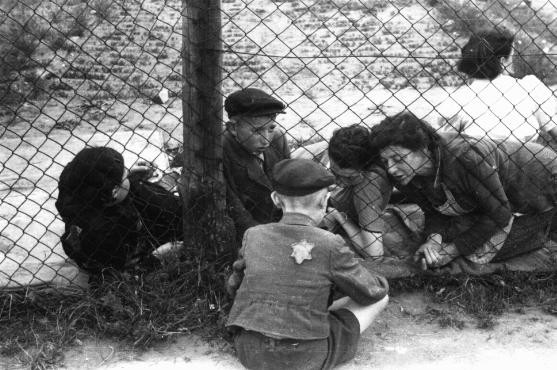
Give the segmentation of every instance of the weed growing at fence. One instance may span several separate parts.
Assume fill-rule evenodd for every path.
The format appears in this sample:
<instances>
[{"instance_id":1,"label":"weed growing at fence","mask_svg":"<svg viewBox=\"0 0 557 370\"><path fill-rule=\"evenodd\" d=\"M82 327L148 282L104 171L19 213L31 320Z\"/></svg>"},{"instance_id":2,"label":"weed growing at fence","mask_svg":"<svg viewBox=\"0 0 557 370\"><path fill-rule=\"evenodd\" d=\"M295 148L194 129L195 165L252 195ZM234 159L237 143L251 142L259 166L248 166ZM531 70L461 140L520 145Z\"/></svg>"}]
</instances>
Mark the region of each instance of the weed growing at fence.
<instances>
[{"instance_id":1,"label":"weed growing at fence","mask_svg":"<svg viewBox=\"0 0 557 370\"><path fill-rule=\"evenodd\" d=\"M229 305L229 301L224 290L224 280L227 270L215 264L187 261L167 263L160 271L144 275L124 274L115 274L94 285L89 291L70 289L63 290L47 289L5 293L0 296L0 355L12 357L24 365L34 369L43 369L63 363L65 350L91 338L105 338L121 341L137 349L142 349L180 334L196 332L208 337L225 336L222 323Z\"/></svg>"},{"instance_id":2,"label":"weed growing at fence","mask_svg":"<svg viewBox=\"0 0 557 370\"><path fill-rule=\"evenodd\" d=\"M142 349L180 335L196 332L211 338L228 338L223 326L230 303L223 290L223 281L229 270L217 264L189 261L169 263L157 272L144 275L120 274L105 278L104 282L88 291L46 289L7 293L0 295L0 355L13 357L26 366L36 369L43 369L63 363L65 350L91 338L106 338L124 342L137 349ZM392 295L414 291L425 291L434 303L448 303L454 310L463 310L477 319L477 328L488 329L496 325L496 317L510 311L523 312L524 307L539 307L549 313L555 314L557 306L557 273L525 273L509 272L487 276L468 276L416 277L391 280ZM465 324L451 313L430 308L428 315L433 316L441 327L463 328Z\"/></svg>"},{"instance_id":3,"label":"weed growing at fence","mask_svg":"<svg viewBox=\"0 0 557 370\"><path fill-rule=\"evenodd\" d=\"M518 312L523 312L524 307L537 307L551 314L557 314L557 273L527 272L503 272L505 273L481 276L424 276L392 280L391 288L394 293L421 290L425 291L431 298L433 302L448 304L456 309L460 309L476 318L478 329L489 329L496 325L496 317L511 310ZM461 324L452 322L446 315L440 314L437 321L442 327L446 326L461 327Z\"/></svg>"}]
</instances>

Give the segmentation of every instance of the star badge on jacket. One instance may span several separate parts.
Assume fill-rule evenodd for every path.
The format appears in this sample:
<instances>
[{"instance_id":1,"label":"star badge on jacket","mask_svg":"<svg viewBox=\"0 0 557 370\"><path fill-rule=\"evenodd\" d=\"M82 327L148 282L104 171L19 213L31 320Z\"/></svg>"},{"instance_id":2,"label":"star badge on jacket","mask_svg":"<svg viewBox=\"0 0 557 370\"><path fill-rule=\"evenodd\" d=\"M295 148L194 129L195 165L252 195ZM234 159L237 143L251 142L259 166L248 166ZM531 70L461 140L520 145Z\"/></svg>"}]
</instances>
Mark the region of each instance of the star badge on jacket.
<instances>
[{"instance_id":1,"label":"star badge on jacket","mask_svg":"<svg viewBox=\"0 0 557 370\"><path fill-rule=\"evenodd\" d=\"M299 242L295 243L291 245L293 251L290 256L294 258L297 264L302 264L306 260L312 260L311 251L315 245L303 239Z\"/></svg>"}]
</instances>

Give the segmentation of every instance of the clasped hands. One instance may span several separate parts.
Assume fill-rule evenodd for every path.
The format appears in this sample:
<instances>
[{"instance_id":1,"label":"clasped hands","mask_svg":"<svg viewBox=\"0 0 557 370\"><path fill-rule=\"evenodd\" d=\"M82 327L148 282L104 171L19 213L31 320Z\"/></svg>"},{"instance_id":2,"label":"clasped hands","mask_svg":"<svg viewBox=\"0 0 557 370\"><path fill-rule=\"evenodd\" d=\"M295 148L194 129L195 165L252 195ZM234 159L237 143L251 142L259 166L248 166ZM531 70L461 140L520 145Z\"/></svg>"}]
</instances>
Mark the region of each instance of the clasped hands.
<instances>
[{"instance_id":1,"label":"clasped hands","mask_svg":"<svg viewBox=\"0 0 557 370\"><path fill-rule=\"evenodd\" d=\"M422 270L426 270L429 268L434 268L443 266L447 264L457 257L459 253L456 247L453 243L444 243L440 234L431 234L425 243L421 245L414 255L414 260L416 263L420 263Z\"/></svg>"},{"instance_id":2,"label":"clasped hands","mask_svg":"<svg viewBox=\"0 0 557 370\"><path fill-rule=\"evenodd\" d=\"M331 207L327 207L327 212L319 225L319 227L323 228L329 231L334 233L338 228L338 226L342 226L343 224L347 222L347 217L346 213L338 211L337 209Z\"/></svg>"}]
</instances>

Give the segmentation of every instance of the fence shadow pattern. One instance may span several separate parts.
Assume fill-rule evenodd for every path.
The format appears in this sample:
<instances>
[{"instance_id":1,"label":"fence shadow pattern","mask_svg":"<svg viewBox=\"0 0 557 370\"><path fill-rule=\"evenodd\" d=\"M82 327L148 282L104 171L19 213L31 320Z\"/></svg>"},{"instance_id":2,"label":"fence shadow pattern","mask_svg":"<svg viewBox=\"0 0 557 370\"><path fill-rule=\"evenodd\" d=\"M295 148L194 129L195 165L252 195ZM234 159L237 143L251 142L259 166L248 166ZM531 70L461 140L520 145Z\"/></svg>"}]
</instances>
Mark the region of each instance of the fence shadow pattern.
<instances>
[{"instance_id":1,"label":"fence shadow pattern","mask_svg":"<svg viewBox=\"0 0 557 370\"><path fill-rule=\"evenodd\" d=\"M277 128L284 132L293 155L314 158L329 166L327 144L336 129L356 124L369 128L402 111L409 111L444 135L459 130L474 138L522 143L541 137L545 146L551 146L551 128L557 123L556 100L552 89L557 82L557 26L554 21L557 10L553 1L475 0L391 0L386 2L373 0L222 0L222 98L241 88L254 87L266 91L287 104L286 114L277 117ZM61 286L80 281L79 269L67 259L60 242L65 226L55 206L61 171L79 151L88 146L111 146L121 153L128 169L141 160L154 164L164 173L173 174L173 157L182 143L182 84L189 79L181 73L183 3L178 0L93 0L7 0L0 5L0 275L0 288L16 288L41 284ZM475 78L457 69L463 46L482 29L507 29L512 36L512 58L496 58L503 68L497 78ZM424 226L422 210L388 202L384 227L393 231L402 222L410 236ZM349 215L357 203L372 204L368 192L355 192ZM388 159L378 162L392 182ZM354 223L365 230L364 217L352 216Z\"/></svg>"}]
</instances>

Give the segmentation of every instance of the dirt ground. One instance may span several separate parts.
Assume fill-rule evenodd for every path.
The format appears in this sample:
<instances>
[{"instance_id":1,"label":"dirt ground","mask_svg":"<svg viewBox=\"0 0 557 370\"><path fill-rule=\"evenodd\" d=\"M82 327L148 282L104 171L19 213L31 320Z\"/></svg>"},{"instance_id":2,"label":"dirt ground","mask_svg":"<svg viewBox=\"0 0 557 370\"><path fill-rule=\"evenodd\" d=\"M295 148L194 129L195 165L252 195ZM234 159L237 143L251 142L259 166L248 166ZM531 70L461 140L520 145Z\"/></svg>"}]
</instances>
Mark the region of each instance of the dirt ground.
<instances>
[{"instance_id":1,"label":"dirt ground","mask_svg":"<svg viewBox=\"0 0 557 370\"><path fill-rule=\"evenodd\" d=\"M496 318L495 326L488 329L479 329L477 320L460 312L458 308L429 303L423 293L405 293L391 298L388 308L374 325L363 334L355 359L342 366L340 370L361 369L405 370L424 369L524 369L554 369L557 361L557 317L533 308L516 308ZM90 341L77 346L66 354L64 363L66 369L160 369L164 368L183 369L243 369L235 358L231 346L221 341L208 342L197 336L184 336L170 343L160 345L143 353L134 352L114 343Z\"/></svg>"}]
</instances>

